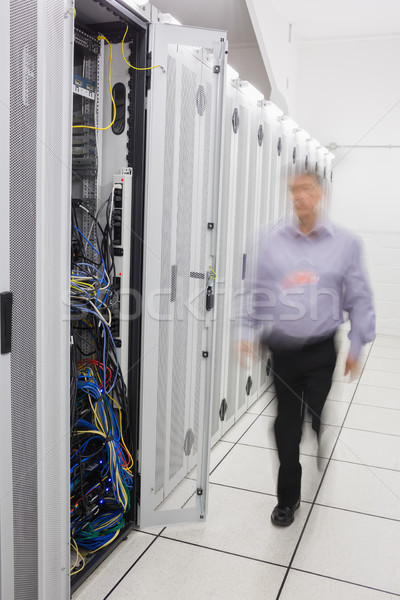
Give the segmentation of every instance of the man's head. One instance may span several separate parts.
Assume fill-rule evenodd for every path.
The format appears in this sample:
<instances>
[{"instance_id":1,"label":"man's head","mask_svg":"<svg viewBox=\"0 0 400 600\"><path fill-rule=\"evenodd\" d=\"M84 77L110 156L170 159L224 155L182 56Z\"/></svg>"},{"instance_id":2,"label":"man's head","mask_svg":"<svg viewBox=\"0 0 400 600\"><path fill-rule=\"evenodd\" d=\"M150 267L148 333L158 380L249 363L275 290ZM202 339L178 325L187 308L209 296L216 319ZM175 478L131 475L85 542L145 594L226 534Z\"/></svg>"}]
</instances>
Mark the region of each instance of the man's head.
<instances>
[{"instance_id":1,"label":"man's head","mask_svg":"<svg viewBox=\"0 0 400 600\"><path fill-rule=\"evenodd\" d=\"M292 194L294 210L296 213L299 220L308 219L318 211L318 206L323 195L322 182L320 176L316 173L306 171L296 174L289 183L289 188Z\"/></svg>"}]
</instances>

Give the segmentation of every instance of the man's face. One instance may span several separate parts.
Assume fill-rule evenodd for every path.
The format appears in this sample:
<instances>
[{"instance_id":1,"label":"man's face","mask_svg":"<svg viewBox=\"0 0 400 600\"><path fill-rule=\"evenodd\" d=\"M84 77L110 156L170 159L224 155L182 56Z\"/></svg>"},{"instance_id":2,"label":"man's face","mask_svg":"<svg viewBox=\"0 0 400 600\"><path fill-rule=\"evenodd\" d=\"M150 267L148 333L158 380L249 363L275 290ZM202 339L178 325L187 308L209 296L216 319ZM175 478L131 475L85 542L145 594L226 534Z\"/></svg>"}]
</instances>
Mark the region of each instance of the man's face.
<instances>
[{"instance_id":1,"label":"man's face","mask_svg":"<svg viewBox=\"0 0 400 600\"><path fill-rule=\"evenodd\" d=\"M304 175L299 175L301 176L294 177L289 187L292 194L294 210L300 220L314 214L321 199L322 195L322 190L316 181L312 176Z\"/></svg>"}]
</instances>

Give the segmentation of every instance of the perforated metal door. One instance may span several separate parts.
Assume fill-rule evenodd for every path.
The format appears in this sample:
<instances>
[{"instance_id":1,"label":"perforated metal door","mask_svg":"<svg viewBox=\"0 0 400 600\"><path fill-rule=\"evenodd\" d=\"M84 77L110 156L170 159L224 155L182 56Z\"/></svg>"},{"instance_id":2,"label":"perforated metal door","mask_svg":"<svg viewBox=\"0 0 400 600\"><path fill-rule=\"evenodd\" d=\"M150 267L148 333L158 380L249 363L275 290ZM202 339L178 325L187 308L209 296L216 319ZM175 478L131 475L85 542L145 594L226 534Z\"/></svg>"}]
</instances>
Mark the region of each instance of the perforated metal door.
<instances>
[{"instance_id":1,"label":"perforated metal door","mask_svg":"<svg viewBox=\"0 0 400 600\"><path fill-rule=\"evenodd\" d=\"M0 598L13 598L14 587L13 574L14 555L13 550L13 528L12 462L11 417L11 356L8 352L0 355L0 373L2 405L2 415L0 421L0 444L1 450L0 475ZM2 183L2 195L0 225L0 249L2 260L0 272L0 293L9 292L10 288L10 257L9 204L7 200L10 189L9 180L10 158L10 111L9 107L10 87L10 17L8 4L3 7L0 25L0 37L2 48L2 59L0 67L2 86L1 90L0 119L3 143L1 147L0 174L0 179ZM1 328L1 334L6 333Z\"/></svg>"},{"instance_id":2,"label":"perforated metal door","mask_svg":"<svg viewBox=\"0 0 400 600\"><path fill-rule=\"evenodd\" d=\"M12 459L12 516L8 508L9 488L5 497L2 493L1 518L8 515L10 522L5 530L13 529L5 545L1 546L3 591L5 581L11 583L2 597L23 600L67 599L69 595L69 514L68 510L69 480L69 337L68 306L69 276L71 95L73 11L70 3L63 0L15 0L10 3L9 35L0 38L10 45L9 71L3 81L2 94L9 87L10 94L2 102L2 133L10 132L9 158L6 162L8 173L3 172L4 200L9 181L10 275L9 287L13 295L13 308L11 354L11 402L7 404L7 390L5 398L5 419L2 426L11 418ZM4 569L6 552L8 569Z\"/></svg>"},{"instance_id":3,"label":"perforated metal door","mask_svg":"<svg viewBox=\"0 0 400 600\"><path fill-rule=\"evenodd\" d=\"M206 308L206 295L212 296L215 290L215 230L212 225L216 220L223 80L225 60L225 33L163 25L153 25L150 32L153 63L162 66L153 70L149 102L148 124L147 195L145 209L145 254L144 271L141 436L140 453L141 490L139 517L141 526L203 519L206 515L210 437L212 336L213 311Z\"/></svg>"}]
</instances>

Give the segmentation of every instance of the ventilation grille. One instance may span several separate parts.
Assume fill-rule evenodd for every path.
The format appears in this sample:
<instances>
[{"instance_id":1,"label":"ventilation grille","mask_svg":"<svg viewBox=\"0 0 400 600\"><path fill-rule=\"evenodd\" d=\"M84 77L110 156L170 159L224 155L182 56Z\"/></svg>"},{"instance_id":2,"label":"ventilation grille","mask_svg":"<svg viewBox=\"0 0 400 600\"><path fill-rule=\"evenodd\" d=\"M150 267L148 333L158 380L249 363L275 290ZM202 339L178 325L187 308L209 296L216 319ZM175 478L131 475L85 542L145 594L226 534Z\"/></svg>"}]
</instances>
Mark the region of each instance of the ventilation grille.
<instances>
[{"instance_id":1,"label":"ventilation grille","mask_svg":"<svg viewBox=\"0 0 400 600\"><path fill-rule=\"evenodd\" d=\"M171 287L171 213L173 194L174 156L175 140L175 100L176 78L176 60L168 55L167 73L168 71L165 145L163 205L162 211L162 245L160 287L160 314L161 318L159 326L159 358L158 381L157 416L156 459L155 494L162 489L164 481L165 459L166 427L168 380L168 344L171 328L171 323L167 318L169 311Z\"/></svg>"}]
</instances>

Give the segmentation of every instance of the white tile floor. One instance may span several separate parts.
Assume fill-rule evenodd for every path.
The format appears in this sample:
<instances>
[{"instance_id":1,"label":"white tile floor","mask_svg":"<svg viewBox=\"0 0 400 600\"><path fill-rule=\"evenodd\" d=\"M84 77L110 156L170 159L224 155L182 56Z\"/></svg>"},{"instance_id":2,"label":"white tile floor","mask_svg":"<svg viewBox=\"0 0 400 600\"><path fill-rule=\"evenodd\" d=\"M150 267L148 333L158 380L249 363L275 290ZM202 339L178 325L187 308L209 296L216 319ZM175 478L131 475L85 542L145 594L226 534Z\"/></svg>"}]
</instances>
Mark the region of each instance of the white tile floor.
<instances>
[{"instance_id":1,"label":"white tile floor","mask_svg":"<svg viewBox=\"0 0 400 600\"><path fill-rule=\"evenodd\" d=\"M340 375L345 357L340 354L335 378L323 416L326 423L323 470L317 468L317 444L309 423L304 424L301 452L303 470L302 502L292 526L280 529L270 523L270 514L276 502L275 491L278 460L272 426L276 410L273 392L266 392L212 450L209 513L205 524L132 532L73 596L73 600L190 600L322 600L383 600L400 597L400 338L380 336L366 349L364 369L358 381L349 383Z\"/></svg>"}]
</instances>

